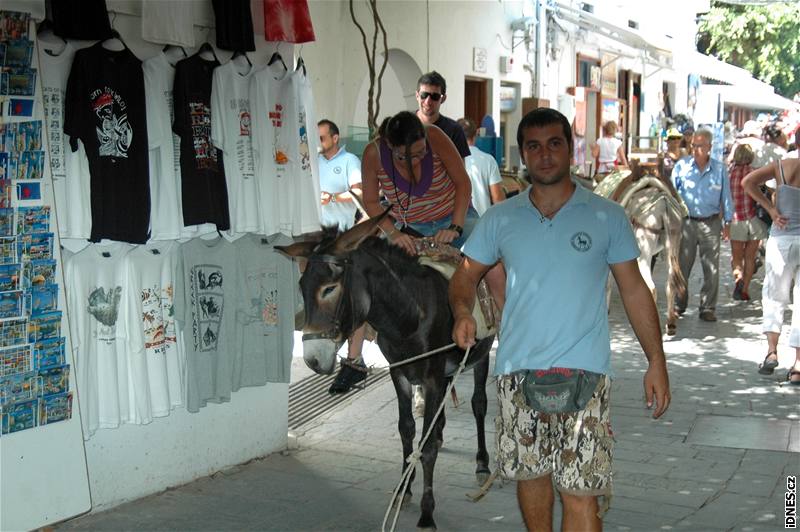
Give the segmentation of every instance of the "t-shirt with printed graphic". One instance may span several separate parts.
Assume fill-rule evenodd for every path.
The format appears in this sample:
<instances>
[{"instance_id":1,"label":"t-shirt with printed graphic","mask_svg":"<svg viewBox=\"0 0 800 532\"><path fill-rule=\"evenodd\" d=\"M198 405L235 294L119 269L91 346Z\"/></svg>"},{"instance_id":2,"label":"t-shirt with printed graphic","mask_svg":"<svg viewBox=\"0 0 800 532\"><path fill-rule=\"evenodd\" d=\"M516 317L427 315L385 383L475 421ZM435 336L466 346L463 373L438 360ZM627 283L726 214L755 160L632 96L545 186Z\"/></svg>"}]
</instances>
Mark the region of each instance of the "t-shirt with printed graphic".
<instances>
[{"instance_id":1,"label":"t-shirt with printed graphic","mask_svg":"<svg viewBox=\"0 0 800 532\"><path fill-rule=\"evenodd\" d=\"M177 62L173 94L174 108L173 130L181 139L180 150L182 205L184 224L189 225L215 223L218 230L228 230L230 226L226 182L221 151L211 141L211 95L213 72L220 64L215 60L206 60L197 54Z\"/></svg>"},{"instance_id":2,"label":"t-shirt with printed graphic","mask_svg":"<svg viewBox=\"0 0 800 532\"><path fill-rule=\"evenodd\" d=\"M251 140L251 120L249 90L250 78L255 68L245 63L244 68L237 65L235 61L230 61L214 70L211 99L211 113L213 118L211 126L211 142L224 153L224 164L232 231L242 233L260 231L260 218L258 208L258 196L254 172L254 165Z\"/></svg>"},{"instance_id":3,"label":"t-shirt with printed graphic","mask_svg":"<svg viewBox=\"0 0 800 532\"><path fill-rule=\"evenodd\" d=\"M130 422L140 424L150 423L154 417L169 416L170 410L183 404L183 378L185 367L185 354L182 338L178 337L174 311L174 285L177 272L179 243L165 242L139 246L127 254L124 260L126 290L121 312L122 322L126 330L127 350L130 363Z\"/></svg>"},{"instance_id":4,"label":"t-shirt with printed graphic","mask_svg":"<svg viewBox=\"0 0 800 532\"><path fill-rule=\"evenodd\" d=\"M242 288L245 295L238 319L242 331L237 336L239 340L233 367L233 380L234 390L244 386L259 386L271 382L289 383L294 333L294 317L299 295L296 289L299 278L299 271L290 260L275 250L273 246L292 244L292 239L283 235L276 235L268 238L251 234L243 237L235 242L243 269Z\"/></svg>"},{"instance_id":5,"label":"t-shirt with printed graphic","mask_svg":"<svg viewBox=\"0 0 800 532\"><path fill-rule=\"evenodd\" d=\"M132 247L126 244L118 242L110 245L89 245L70 259L65 266L65 283L69 288L66 292L72 332L72 343L75 354L75 375L77 387L80 391L80 406L84 437L88 439L99 428L115 428L129 420L129 390L128 355L126 350L125 329L120 322L120 305L126 294L127 287L122 260Z\"/></svg>"},{"instance_id":6,"label":"t-shirt with printed graphic","mask_svg":"<svg viewBox=\"0 0 800 532\"><path fill-rule=\"evenodd\" d=\"M55 200L58 207L58 227L61 238L89 239L91 231L90 182L88 162L83 144L78 140L78 149L75 153L70 148L68 139L64 132L65 97L69 69L72 64L76 50L70 42L65 45L61 42L54 44L39 40L42 51L40 58L40 68L43 96L43 106L47 128L49 157Z\"/></svg>"},{"instance_id":7,"label":"t-shirt with printed graphic","mask_svg":"<svg viewBox=\"0 0 800 532\"><path fill-rule=\"evenodd\" d=\"M77 151L77 139L83 143L89 163L91 178L91 207L92 223L90 240L97 242L104 238L131 243L147 242L150 211L147 134L144 83L141 62L128 48L118 51L107 50L98 44L76 51L67 85L64 131L70 138L72 150Z\"/></svg>"},{"instance_id":8,"label":"t-shirt with printed graphic","mask_svg":"<svg viewBox=\"0 0 800 532\"><path fill-rule=\"evenodd\" d=\"M179 251L178 277L175 287L175 314L179 328L183 331L186 355L186 407L191 412L196 412L208 402L223 402L229 400L232 389L232 377L233 359L238 341L236 331L236 317L238 308L245 295L241 293L240 264L234 245L221 236L212 240L194 239L182 245Z\"/></svg>"},{"instance_id":9,"label":"t-shirt with printed graphic","mask_svg":"<svg viewBox=\"0 0 800 532\"><path fill-rule=\"evenodd\" d=\"M143 63L147 109L151 203L150 236L151 240L169 240L187 236L182 233L183 224L181 202L179 187L180 171L178 158L180 138L172 132L173 102L173 86L175 74L175 69L163 51Z\"/></svg>"},{"instance_id":10,"label":"t-shirt with printed graphic","mask_svg":"<svg viewBox=\"0 0 800 532\"><path fill-rule=\"evenodd\" d=\"M319 140L311 81L307 77L304 65L297 67L290 76L296 103L298 143L298 152L297 177L293 182L295 189L293 193L295 200L292 224L300 234L319 230L321 215L321 204L315 199L320 197L321 192L318 153Z\"/></svg>"},{"instance_id":11,"label":"t-shirt with printed graphic","mask_svg":"<svg viewBox=\"0 0 800 532\"><path fill-rule=\"evenodd\" d=\"M252 140L259 195L259 204L262 217L262 232L268 235L280 232L289 235L296 235L319 230L319 193L318 184L303 167L300 149L301 131L297 101L297 88L288 72L277 62L252 75L250 90L250 99L253 118L252 125ZM299 201L308 202L308 208L298 209ZM304 150L308 150L308 142Z\"/></svg>"}]
</instances>

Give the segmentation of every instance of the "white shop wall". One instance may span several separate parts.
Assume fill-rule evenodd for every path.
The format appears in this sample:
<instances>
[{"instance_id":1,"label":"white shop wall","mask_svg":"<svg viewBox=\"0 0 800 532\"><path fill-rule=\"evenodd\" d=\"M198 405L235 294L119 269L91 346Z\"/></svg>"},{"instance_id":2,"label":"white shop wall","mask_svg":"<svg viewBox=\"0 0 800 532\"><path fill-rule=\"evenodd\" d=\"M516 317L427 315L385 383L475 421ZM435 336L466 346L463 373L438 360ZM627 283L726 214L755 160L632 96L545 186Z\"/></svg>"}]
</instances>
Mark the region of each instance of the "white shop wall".
<instances>
[{"instance_id":1,"label":"white shop wall","mask_svg":"<svg viewBox=\"0 0 800 532\"><path fill-rule=\"evenodd\" d=\"M122 425L119 429L99 429L85 444L85 449L93 511L101 510L184 483L236 464L283 449L287 443L288 407L288 384L271 383L265 386L242 389L233 393L229 403L209 405L193 415L183 408L174 409L167 417L157 418L149 425ZM163 46L141 40L141 17L127 13L140 13L140 2L110 0L107 7L121 12L108 15L127 45L141 61L160 53ZM254 66L264 65L276 50L276 45L265 41L263 35L257 34L255 40L257 50L247 54ZM195 24L212 25L211 2L186 1L187 7L195 15ZM213 28L195 26L196 46L208 41L213 45L217 41ZM287 65L291 67L294 48L291 44L281 42L279 50ZM255 28L263 28L263 15L254 8L261 2L253 2L252 14ZM65 240L65 245L74 251L85 246L85 241ZM232 51L215 50L222 64L230 59ZM77 47L94 43L77 41ZM197 49L186 49L190 56Z\"/></svg>"}]
</instances>

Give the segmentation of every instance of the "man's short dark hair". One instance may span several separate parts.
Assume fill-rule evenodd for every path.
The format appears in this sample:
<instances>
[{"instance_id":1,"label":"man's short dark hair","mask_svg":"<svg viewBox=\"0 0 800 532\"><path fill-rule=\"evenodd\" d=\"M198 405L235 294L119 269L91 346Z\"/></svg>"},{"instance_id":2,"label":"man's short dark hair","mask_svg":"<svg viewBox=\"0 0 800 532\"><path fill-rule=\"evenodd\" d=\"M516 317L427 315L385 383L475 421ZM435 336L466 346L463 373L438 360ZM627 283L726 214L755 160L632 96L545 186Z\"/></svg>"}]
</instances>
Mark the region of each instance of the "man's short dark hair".
<instances>
[{"instance_id":1,"label":"man's short dark hair","mask_svg":"<svg viewBox=\"0 0 800 532\"><path fill-rule=\"evenodd\" d=\"M542 127L554 124L561 124L570 152L572 151L572 134L570 122L564 115L555 109L540 107L526 114L521 121L518 127L517 136L518 148L523 155L523 146L524 130L533 127Z\"/></svg>"},{"instance_id":2,"label":"man's short dark hair","mask_svg":"<svg viewBox=\"0 0 800 532\"><path fill-rule=\"evenodd\" d=\"M457 122L462 129L467 139L471 139L475 137L477 133L477 126L475 122L468 118L464 117L465 118L459 118Z\"/></svg>"},{"instance_id":3,"label":"man's short dark hair","mask_svg":"<svg viewBox=\"0 0 800 532\"><path fill-rule=\"evenodd\" d=\"M430 85L435 86L440 88L443 95L446 94L446 82L442 75L435 71L431 71L422 75L419 79L417 85L418 90L421 85Z\"/></svg>"},{"instance_id":4,"label":"man's short dark hair","mask_svg":"<svg viewBox=\"0 0 800 532\"><path fill-rule=\"evenodd\" d=\"M327 125L329 129L330 136L340 135L339 128L335 123L327 119L323 119L318 122L318 127L320 126Z\"/></svg>"}]
</instances>

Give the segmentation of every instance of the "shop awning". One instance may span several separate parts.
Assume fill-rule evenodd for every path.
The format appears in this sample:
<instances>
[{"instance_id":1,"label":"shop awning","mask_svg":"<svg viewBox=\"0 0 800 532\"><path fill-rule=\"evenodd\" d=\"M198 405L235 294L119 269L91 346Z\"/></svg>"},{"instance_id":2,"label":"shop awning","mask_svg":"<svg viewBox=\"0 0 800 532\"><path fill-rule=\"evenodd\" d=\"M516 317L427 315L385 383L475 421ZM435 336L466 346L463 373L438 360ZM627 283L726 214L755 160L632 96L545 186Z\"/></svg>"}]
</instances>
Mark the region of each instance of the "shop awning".
<instances>
[{"instance_id":1,"label":"shop awning","mask_svg":"<svg viewBox=\"0 0 800 532\"><path fill-rule=\"evenodd\" d=\"M755 81L750 72L742 68L729 64L714 57L694 51L689 60L689 70L704 78L732 85L740 83L747 82L751 80Z\"/></svg>"},{"instance_id":2,"label":"shop awning","mask_svg":"<svg viewBox=\"0 0 800 532\"><path fill-rule=\"evenodd\" d=\"M558 17L566 21L595 32L608 38L637 49L643 50L650 56L645 58L651 63L661 66L671 66L672 51L665 45L657 44L651 39L647 39L639 33L628 28L624 28L608 22L582 10L578 10L556 2L554 11ZM662 58L669 64L662 64Z\"/></svg>"},{"instance_id":3,"label":"shop awning","mask_svg":"<svg viewBox=\"0 0 800 532\"><path fill-rule=\"evenodd\" d=\"M771 91L755 91L752 86L715 86L719 93L724 103L744 107L755 110L783 110L800 109L800 104L779 95Z\"/></svg>"}]
</instances>

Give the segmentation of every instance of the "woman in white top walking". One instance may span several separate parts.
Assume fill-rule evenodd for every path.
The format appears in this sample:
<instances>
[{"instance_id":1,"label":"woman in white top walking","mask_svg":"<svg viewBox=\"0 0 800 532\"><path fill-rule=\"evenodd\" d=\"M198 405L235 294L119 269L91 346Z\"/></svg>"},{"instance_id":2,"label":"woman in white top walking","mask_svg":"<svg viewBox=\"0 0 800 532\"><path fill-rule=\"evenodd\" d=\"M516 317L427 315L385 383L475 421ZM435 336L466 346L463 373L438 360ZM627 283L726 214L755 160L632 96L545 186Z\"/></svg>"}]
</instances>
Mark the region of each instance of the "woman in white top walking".
<instances>
[{"instance_id":1,"label":"woman in white top walking","mask_svg":"<svg viewBox=\"0 0 800 532\"><path fill-rule=\"evenodd\" d=\"M592 155L597 161L597 169L598 183L607 174L613 171L617 162L622 166L628 166L628 162L623 147L623 142L615 137L618 129L616 122L612 121L607 121L602 128L602 137L592 144L591 151Z\"/></svg>"}]
</instances>

